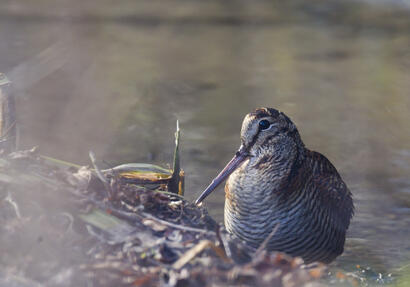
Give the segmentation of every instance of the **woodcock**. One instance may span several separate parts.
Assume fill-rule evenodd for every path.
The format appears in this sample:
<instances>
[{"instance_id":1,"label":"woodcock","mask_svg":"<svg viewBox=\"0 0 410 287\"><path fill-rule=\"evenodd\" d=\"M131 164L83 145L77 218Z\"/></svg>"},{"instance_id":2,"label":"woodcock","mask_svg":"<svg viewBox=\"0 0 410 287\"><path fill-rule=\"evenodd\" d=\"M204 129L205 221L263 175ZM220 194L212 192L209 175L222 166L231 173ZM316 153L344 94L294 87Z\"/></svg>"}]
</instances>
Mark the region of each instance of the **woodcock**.
<instances>
[{"instance_id":1,"label":"woodcock","mask_svg":"<svg viewBox=\"0 0 410 287\"><path fill-rule=\"evenodd\" d=\"M294 123L283 113L271 108L261 108L245 116L242 124L240 148L232 159L195 202L199 205L215 188L229 176L225 186L225 199L224 220L226 229L256 249L269 236L266 247L269 251L281 251L293 256L301 256L306 263L317 261L329 263L343 252L346 233L353 215L354 209L351 193L336 169L324 155L306 148Z\"/></svg>"}]
</instances>

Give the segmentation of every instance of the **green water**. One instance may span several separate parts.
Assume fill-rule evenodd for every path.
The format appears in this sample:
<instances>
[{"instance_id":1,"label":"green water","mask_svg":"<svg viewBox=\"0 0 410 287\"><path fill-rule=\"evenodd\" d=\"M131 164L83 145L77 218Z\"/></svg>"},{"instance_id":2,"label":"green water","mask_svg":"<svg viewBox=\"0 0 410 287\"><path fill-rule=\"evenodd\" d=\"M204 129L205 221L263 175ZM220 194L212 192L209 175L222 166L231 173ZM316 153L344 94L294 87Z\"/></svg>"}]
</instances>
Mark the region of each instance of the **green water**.
<instances>
[{"instance_id":1,"label":"green water","mask_svg":"<svg viewBox=\"0 0 410 287\"><path fill-rule=\"evenodd\" d=\"M182 132L181 154L186 175L186 196L193 200L232 156L239 145L239 131L243 116L256 107L267 106L282 110L294 120L306 145L326 155L338 169L353 193L356 206L356 214L350 228L345 253L333 264L350 271L358 264L386 274L395 271L410 261L410 11L394 6L371 6L366 4L337 1L315 1L311 4L300 1L226 1L137 1L125 0L119 3L107 0L93 1L60 1L40 0L35 2L5 0L0 3L0 69L12 79L18 91L18 112L22 147L40 146L42 153L69 161L88 164L88 152L91 148L98 157L112 164L128 162L152 162L162 164L172 162L174 122L179 119ZM206 200L209 210L218 220L222 220L224 195L221 188Z\"/></svg>"}]
</instances>

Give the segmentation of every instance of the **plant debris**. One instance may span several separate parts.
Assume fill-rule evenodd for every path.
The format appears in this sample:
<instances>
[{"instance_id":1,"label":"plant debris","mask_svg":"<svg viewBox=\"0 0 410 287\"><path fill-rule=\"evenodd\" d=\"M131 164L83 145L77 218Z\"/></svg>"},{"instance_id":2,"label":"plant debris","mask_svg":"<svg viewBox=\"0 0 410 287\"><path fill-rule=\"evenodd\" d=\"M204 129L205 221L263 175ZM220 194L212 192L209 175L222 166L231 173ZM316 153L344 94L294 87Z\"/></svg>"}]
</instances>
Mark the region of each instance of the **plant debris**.
<instances>
[{"instance_id":1,"label":"plant debris","mask_svg":"<svg viewBox=\"0 0 410 287\"><path fill-rule=\"evenodd\" d=\"M93 168L83 167L40 155L37 148L24 151L15 151L14 113L2 113L1 127L10 127L0 131L2 138L2 157L0 161L0 255L0 286L224 286L229 285L252 286L314 286L324 273L325 267L321 265L305 266L300 258L292 258L279 253L266 253L263 245L256 251L229 234L207 214L206 209L198 207L184 199L184 173L180 166L179 149L180 130L177 122L175 153L172 170L149 164L134 163L121 165L104 171L99 168L94 153L89 152ZM4 106L12 101L1 93ZM14 111L14 106L10 104L10 111Z\"/></svg>"},{"instance_id":2,"label":"plant debris","mask_svg":"<svg viewBox=\"0 0 410 287\"><path fill-rule=\"evenodd\" d=\"M209 216L206 211L183 199L180 195L169 192L166 184L151 185L135 184L112 173L103 172L111 191L109 199L104 185L92 169L86 167L78 168L68 168L50 164L35 150L16 152L0 160L0 251L2 255L0 261L0 279L21 286L224 286L229 285L252 286L302 286L318 279L324 274L325 269L323 265L304 266L301 259L288 257L279 253L268 253L263 250L256 252L230 235Z\"/></svg>"}]
</instances>

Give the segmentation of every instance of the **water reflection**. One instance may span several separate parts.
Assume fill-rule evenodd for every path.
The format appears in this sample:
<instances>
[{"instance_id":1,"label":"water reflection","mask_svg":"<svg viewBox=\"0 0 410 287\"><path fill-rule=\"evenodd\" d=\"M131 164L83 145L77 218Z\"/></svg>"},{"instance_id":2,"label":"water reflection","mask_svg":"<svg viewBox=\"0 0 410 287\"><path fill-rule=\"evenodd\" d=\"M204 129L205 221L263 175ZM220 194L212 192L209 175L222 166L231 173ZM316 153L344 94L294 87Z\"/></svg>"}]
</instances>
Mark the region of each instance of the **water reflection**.
<instances>
[{"instance_id":1,"label":"water reflection","mask_svg":"<svg viewBox=\"0 0 410 287\"><path fill-rule=\"evenodd\" d=\"M294 120L307 146L326 155L338 169L354 194L357 210L349 235L352 239L338 264L369 264L386 271L410 260L410 184L408 180L410 163L410 80L410 12L392 9L389 14L376 7L327 1L322 6L297 2L275 3L260 1L256 3L236 5L209 1L186 3L175 9L176 0L164 5L141 2L127 1L115 7L108 6L108 1L72 6L68 0L61 7L44 0L34 4L23 4L7 1L0 3L0 66L3 72L10 72L19 91L18 108L23 148L39 144L43 153L87 165L87 150L91 149L111 164L136 161L170 162L173 148L173 133L176 119L181 120L183 164L187 174L186 187L188 198L194 199L223 165L229 160L239 144L239 130L243 116L255 107L266 106L281 109ZM221 221L224 195L221 189L206 200L211 213Z\"/></svg>"}]
</instances>

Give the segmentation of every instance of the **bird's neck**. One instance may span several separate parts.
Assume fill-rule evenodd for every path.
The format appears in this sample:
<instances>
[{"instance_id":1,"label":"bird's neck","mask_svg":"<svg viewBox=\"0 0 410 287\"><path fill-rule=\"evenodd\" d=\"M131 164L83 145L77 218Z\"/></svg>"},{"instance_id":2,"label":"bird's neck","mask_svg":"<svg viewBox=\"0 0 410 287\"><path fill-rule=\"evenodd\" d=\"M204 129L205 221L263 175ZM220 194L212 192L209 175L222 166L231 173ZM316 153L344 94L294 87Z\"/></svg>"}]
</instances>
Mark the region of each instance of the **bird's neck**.
<instances>
[{"instance_id":1,"label":"bird's neck","mask_svg":"<svg viewBox=\"0 0 410 287\"><path fill-rule=\"evenodd\" d=\"M268 150L259 154L258 156L250 159L245 171L250 174L255 174L255 178L259 177L261 181L265 181L274 187L272 190L280 191L286 189L288 185L292 182L294 178L298 173L304 159L305 151L304 147L295 146L287 150Z\"/></svg>"},{"instance_id":2,"label":"bird's neck","mask_svg":"<svg viewBox=\"0 0 410 287\"><path fill-rule=\"evenodd\" d=\"M303 162L304 154L304 149L299 150L295 149L288 154L268 152L262 153L255 157L251 157L240 167L232 174L228 180L226 187L227 197L229 196L231 200L235 202L240 201L251 201L256 205L261 204L266 201L273 202L284 194L289 197L292 192L298 192L300 189L295 186L290 186L297 184L293 179L299 175L299 169Z\"/></svg>"},{"instance_id":3,"label":"bird's neck","mask_svg":"<svg viewBox=\"0 0 410 287\"><path fill-rule=\"evenodd\" d=\"M297 222L293 219L300 212L293 212L292 216L288 216L289 210L295 208L302 201L298 200L303 189L300 185L304 182L296 179L301 176L302 169L300 167L303 161L303 156L295 151L291 156L287 155L287 160L272 154L266 154L259 157L250 158L229 177L225 189L226 194L225 209L225 224L228 230L236 234L242 238L246 238L256 246L267 234L265 229L271 230L277 224L283 221L284 215L288 221ZM244 234L241 234L242 230L254 230L254 235L249 238Z\"/></svg>"}]
</instances>

